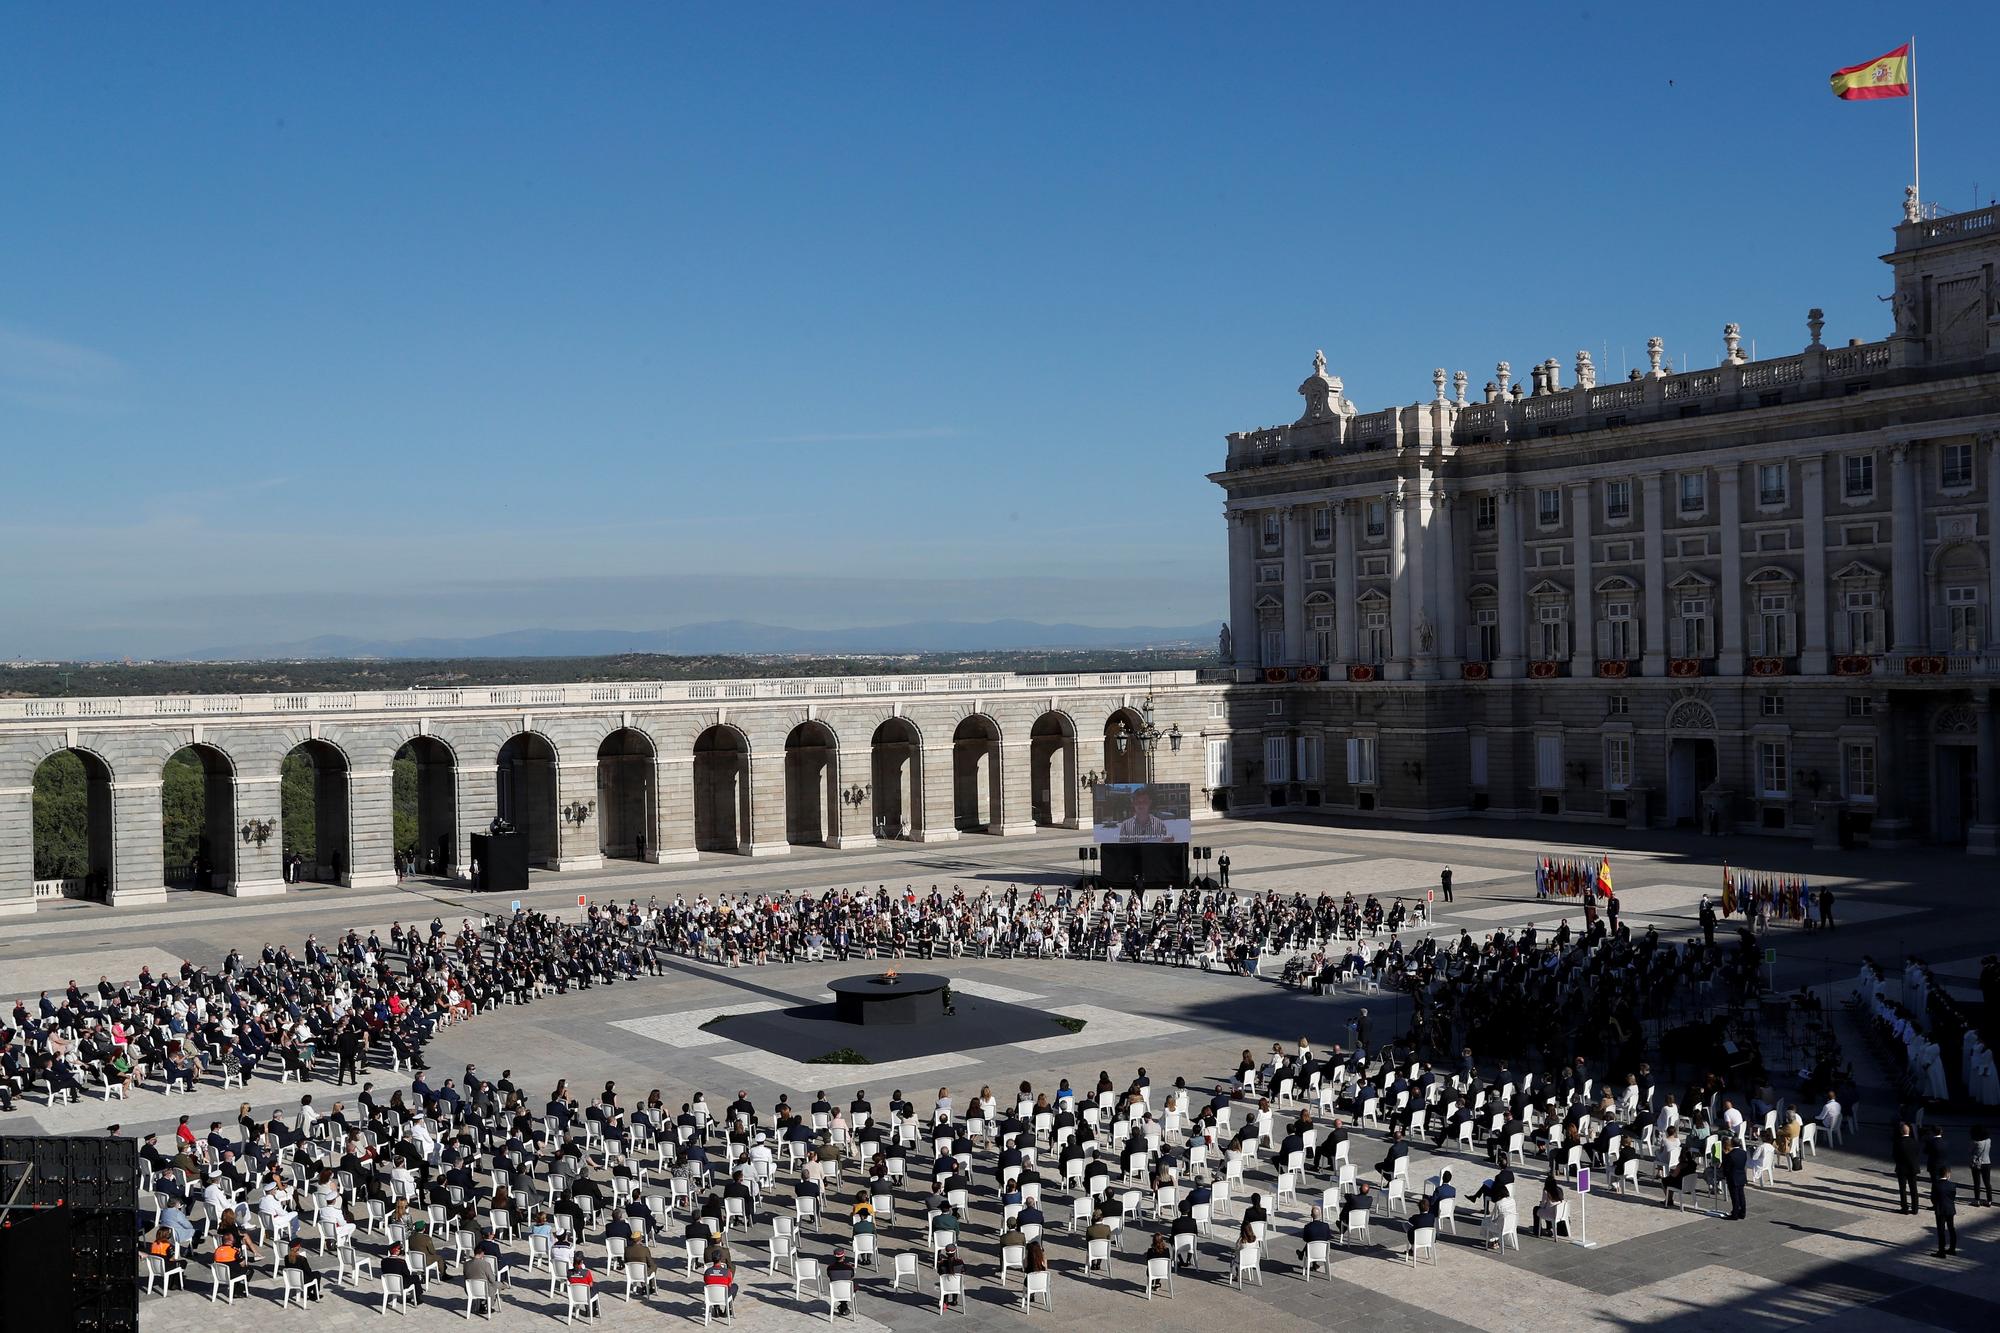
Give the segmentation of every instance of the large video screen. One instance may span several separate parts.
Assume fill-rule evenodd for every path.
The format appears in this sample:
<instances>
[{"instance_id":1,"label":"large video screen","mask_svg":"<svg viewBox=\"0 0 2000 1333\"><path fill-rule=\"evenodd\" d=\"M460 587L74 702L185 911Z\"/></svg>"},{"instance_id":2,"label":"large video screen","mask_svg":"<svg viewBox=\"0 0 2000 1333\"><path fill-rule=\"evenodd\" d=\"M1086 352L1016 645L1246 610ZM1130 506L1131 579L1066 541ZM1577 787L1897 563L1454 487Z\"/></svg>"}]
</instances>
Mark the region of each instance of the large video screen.
<instances>
[{"instance_id":1,"label":"large video screen","mask_svg":"<svg viewBox=\"0 0 2000 1333\"><path fill-rule=\"evenodd\" d=\"M1188 843L1191 835L1190 785L1183 783L1121 784L1099 783L1093 790L1093 841L1102 844Z\"/></svg>"}]
</instances>

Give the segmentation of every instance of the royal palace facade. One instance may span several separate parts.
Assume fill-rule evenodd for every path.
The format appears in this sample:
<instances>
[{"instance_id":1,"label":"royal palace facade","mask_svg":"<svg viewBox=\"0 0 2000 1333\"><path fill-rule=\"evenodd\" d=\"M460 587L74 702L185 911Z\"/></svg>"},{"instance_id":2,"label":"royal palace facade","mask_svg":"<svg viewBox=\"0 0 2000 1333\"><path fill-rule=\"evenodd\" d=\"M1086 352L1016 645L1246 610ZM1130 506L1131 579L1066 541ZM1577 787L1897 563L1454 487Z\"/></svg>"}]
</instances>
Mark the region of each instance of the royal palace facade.
<instances>
[{"instance_id":1,"label":"royal palace facade","mask_svg":"<svg viewBox=\"0 0 2000 1333\"><path fill-rule=\"evenodd\" d=\"M1435 817L1472 813L1814 836L1819 842L1929 840L1991 854L2000 840L2000 761L1995 738L2000 642L1992 601L2000 586L2000 209L1924 218L1912 207L1895 231L1890 337L1829 346L1813 309L1800 352L1753 360L1736 324L1725 325L1719 365L1669 373L1660 339L1649 341L1647 368L1603 384L1588 352L1540 362L1518 379L1504 361L1479 393L1464 372L1433 371L1427 401L1361 414L1320 357L1300 388L1305 410L1292 424L1232 434L1217 482L1228 496L1232 737L1206 741L1207 779L1239 812L1287 804L1366 816Z\"/></svg>"}]
</instances>

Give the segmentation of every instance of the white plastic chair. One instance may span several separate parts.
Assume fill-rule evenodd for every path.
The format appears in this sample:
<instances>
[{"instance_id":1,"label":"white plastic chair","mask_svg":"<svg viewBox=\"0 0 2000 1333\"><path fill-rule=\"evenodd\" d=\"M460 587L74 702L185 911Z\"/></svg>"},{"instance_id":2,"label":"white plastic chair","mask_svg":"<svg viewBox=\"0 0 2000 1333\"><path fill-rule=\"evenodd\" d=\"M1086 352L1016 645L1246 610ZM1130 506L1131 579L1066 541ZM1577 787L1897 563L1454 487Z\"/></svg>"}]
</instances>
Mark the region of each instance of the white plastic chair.
<instances>
[{"instance_id":1,"label":"white plastic chair","mask_svg":"<svg viewBox=\"0 0 2000 1333\"><path fill-rule=\"evenodd\" d=\"M226 1265L212 1263L210 1267L212 1285L210 1299L212 1305L220 1297L224 1302L233 1305L234 1290L240 1284L247 1299L249 1294L248 1275L232 1275Z\"/></svg>"},{"instance_id":2,"label":"white plastic chair","mask_svg":"<svg viewBox=\"0 0 2000 1333\"><path fill-rule=\"evenodd\" d=\"M493 1284L484 1279L467 1279L464 1283L464 1292L466 1299L465 1318L469 1321L472 1316L474 1304L484 1302L482 1317L490 1321L494 1306L497 1302Z\"/></svg>"},{"instance_id":3,"label":"white plastic chair","mask_svg":"<svg viewBox=\"0 0 2000 1333\"><path fill-rule=\"evenodd\" d=\"M1034 1298L1039 1294L1045 1309L1053 1311L1051 1275L1047 1270L1038 1272L1026 1273L1021 1307L1024 1314L1032 1309Z\"/></svg>"},{"instance_id":4,"label":"white plastic chair","mask_svg":"<svg viewBox=\"0 0 2000 1333\"><path fill-rule=\"evenodd\" d=\"M1111 1240L1107 1239L1091 1239L1087 1241L1086 1274L1094 1272L1108 1273L1111 1254Z\"/></svg>"},{"instance_id":5,"label":"white plastic chair","mask_svg":"<svg viewBox=\"0 0 2000 1333\"><path fill-rule=\"evenodd\" d=\"M819 1261L815 1258L807 1256L795 1256L794 1277L794 1300L802 1300L806 1285L810 1283L816 1293L820 1285L821 1271Z\"/></svg>"},{"instance_id":6,"label":"white plastic chair","mask_svg":"<svg viewBox=\"0 0 2000 1333\"><path fill-rule=\"evenodd\" d=\"M1238 1248L1232 1280L1234 1284L1240 1287L1246 1282L1246 1274L1255 1274L1258 1285L1262 1286L1261 1265L1261 1247L1254 1243L1242 1245Z\"/></svg>"},{"instance_id":7,"label":"white plastic chair","mask_svg":"<svg viewBox=\"0 0 2000 1333\"><path fill-rule=\"evenodd\" d=\"M1173 1294L1173 1262L1170 1258L1150 1257L1147 1260L1147 1277L1145 1289L1145 1295L1148 1300L1152 1299L1157 1289L1164 1283L1166 1295L1170 1298Z\"/></svg>"},{"instance_id":8,"label":"white plastic chair","mask_svg":"<svg viewBox=\"0 0 2000 1333\"><path fill-rule=\"evenodd\" d=\"M847 1304L852 1312L855 1300L855 1282L851 1279L841 1279L828 1282L827 1297L829 1304L829 1321L833 1322L840 1304Z\"/></svg>"},{"instance_id":9,"label":"white plastic chair","mask_svg":"<svg viewBox=\"0 0 2000 1333\"><path fill-rule=\"evenodd\" d=\"M145 1291L150 1294L157 1279L160 1285L161 1295L165 1294L172 1282L179 1281L185 1291L186 1264L180 1260L148 1253L141 1253L146 1279Z\"/></svg>"},{"instance_id":10,"label":"white plastic chair","mask_svg":"<svg viewBox=\"0 0 2000 1333\"><path fill-rule=\"evenodd\" d=\"M309 1278L298 1269L282 1269L281 1274L283 1285L281 1295L281 1309L286 1307L295 1299L302 1310L306 1308L309 1297L315 1298L322 1289L322 1283L318 1277Z\"/></svg>"},{"instance_id":11,"label":"white plastic chair","mask_svg":"<svg viewBox=\"0 0 2000 1333\"><path fill-rule=\"evenodd\" d=\"M964 1274L939 1275L938 1306L940 1316L954 1310L964 1312ZM949 1298L957 1298L956 1305L951 1304Z\"/></svg>"},{"instance_id":12,"label":"white plastic chair","mask_svg":"<svg viewBox=\"0 0 2000 1333\"><path fill-rule=\"evenodd\" d=\"M703 1285L703 1325L707 1327L713 1315L719 1312L722 1316L725 1323L733 1323L732 1308L729 1297L729 1287L725 1284L716 1283Z\"/></svg>"},{"instance_id":13,"label":"white plastic chair","mask_svg":"<svg viewBox=\"0 0 2000 1333\"><path fill-rule=\"evenodd\" d=\"M415 1289L407 1286L403 1277L395 1274L385 1274L380 1277L381 1301L381 1311L385 1316L392 1307L401 1311L415 1305Z\"/></svg>"},{"instance_id":14,"label":"white plastic chair","mask_svg":"<svg viewBox=\"0 0 2000 1333\"><path fill-rule=\"evenodd\" d=\"M1325 1270L1326 1275L1330 1277L1331 1246L1329 1242L1320 1240L1306 1242L1302 1273L1302 1278L1309 1283L1315 1268Z\"/></svg>"},{"instance_id":15,"label":"white plastic chair","mask_svg":"<svg viewBox=\"0 0 2000 1333\"><path fill-rule=\"evenodd\" d=\"M595 1284L565 1282L567 1303L565 1313L565 1324L572 1323L580 1311L586 1322L594 1323L597 1313L597 1297Z\"/></svg>"},{"instance_id":16,"label":"white plastic chair","mask_svg":"<svg viewBox=\"0 0 2000 1333\"><path fill-rule=\"evenodd\" d=\"M1414 1228L1409 1255L1410 1264L1414 1267L1420 1255L1428 1249L1430 1260L1434 1265L1437 1261L1437 1230L1433 1227Z\"/></svg>"},{"instance_id":17,"label":"white plastic chair","mask_svg":"<svg viewBox=\"0 0 2000 1333\"><path fill-rule=\"evenodd\" d=\"M625 1280L624 1300L629 1303L636 1292L643 1296L650 1289L653 1282L652 1270L648 1265L640 1263L628 1263L620 1270Z\"/></svg>"},{"instance_id":18,"label":"white plastic chair","mask_svg":"<svg viewBox=\"0 0 2000 1333\"><path fill-rule=\"evenodd\" d=\"M921 1268L918 1254L904 1250L892 1256L893 1269L891 1290L899 1289L903 1279L908 1276L912 1281L914 1289L921 1291Z\"/></svg>"}]
</instances>

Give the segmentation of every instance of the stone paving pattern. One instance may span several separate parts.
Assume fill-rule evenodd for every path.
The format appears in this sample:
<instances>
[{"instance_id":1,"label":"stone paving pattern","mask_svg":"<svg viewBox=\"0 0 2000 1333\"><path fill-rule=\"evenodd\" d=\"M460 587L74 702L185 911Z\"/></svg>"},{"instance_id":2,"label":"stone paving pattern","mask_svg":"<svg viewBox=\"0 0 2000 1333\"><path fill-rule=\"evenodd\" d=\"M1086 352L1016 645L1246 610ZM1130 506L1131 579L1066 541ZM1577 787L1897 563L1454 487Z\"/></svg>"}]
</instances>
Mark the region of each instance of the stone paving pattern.
<instances>
[{"instance_id":1,"label":"stone paving pattern","mask_svg":"<svg viewBox=\"0 0 2000 1333\"><path fill-rule=\"evenodd\" d=\"M1437 1265L1407 1266L1398 1222L1378 1223L1376 1247L1337 1251L1330 1280L1301 1281L1290 1242L1271 1244L1262 1285L1239 1290L1223 1281L1221 1241L1210 1244L1204 1276L1178 1280L1172 1299L1142 1300L1138 1264L1121 1257L1104 1278L1081 1275L1081 1248L1053 1226L1054 1312L1019 1312L1020 1276L997 1283L989 1177L968 1226L969 1308L947 1321L984 1329L1106 1318L1208 1330L1246 1317L1260 1328L1477 1329L1656 1327L1988 1330L2000 1326L1994 1210L1961 1208L1961 1257L1933 1260L1928 1219L1897 1215L1887 1168L1882 1079L1850 1026L1842 1031L1863 1086L1863 1132L1752 1194L1748 1222L1662 1208L1657 1190L1622 1199L1599 1188L1586 1203L1589 1248L1523 1236L1520 1251L1483 1251L1469 1222L1441 1243ZM1307 1034L1328 1046L1361 1003L1386 1027L1406 1007L1388 995L1313 997L1271 983L1149 966L967 959L934 965L965 988L1091 1020L1076 1037L958 1052L900 1069L800 1066L692 1032L702 1017L770 1002L771 991L810 1001L851 962L724 970L701 966L486 1015L443 1033L429 1055L440 1077L473 1060L489 1078L505 1066L537 1097L559 1074L586 1088L614 1078L630 1103L655 1086L676 1102L696 1087L723 1101L741 1086L763 1107L779 1092L904 1089L921 1106L941 1083L958 1092L1091 1079L1104 1067L1121 1083L1142 1063L1157 1085L1226 1077L1240 1051ZM1845 927L1832 934L1779 931L1776 983L1845 992L1860 953L1972 961L2000 945L1989 884L1954 853L1811 854L1798 844L1604 832L1609 844L1574 845L1575 830L1516 825L1504 840L1470 827L1340 830L1301 823L1239 823L1216 830L1208 840L1231 851L1238 888L1422 895L1446 859L1455 868L1456 903L1437 905L1432 930L1481 932L1578 910L1531 899L1533 854L1610 848L1626 913L1637 929L1692 930L1697 896L1718 881L1720 860L1835 882ZM0 997L188 956L213 963L224 950L340 930L498 906L439 886L414 883L399 891L309 891L255 904L184 894L147 913L79 906L0 926ZM537 876L528 903L574 910L576 892L623 897L852 884L1057 882L1074 872L1074 835L845 855L799 854L782 865L719 858L688 867L615 867L586 876ZM191 1294L145 1298L146 1329L235 1328L275 1319L306 1328L352 1327L380 1318L373 1288L341 1288L307 1313L278 1312L269 1270L235 1306L210 1305L199 1265ZM228 1120L244 1095L210 1086L189 1096L47 1108L37 1102L0 1121L0 1132L100 1132L107 1123L165 1128L178 1113ZM743 1325L785 1330L827 1320L826 1303L794 1303L790 1277L765 1275L767 1220L736 1251L749 1288L736 1318ZM890 1292L886 1254L911 1247L912 1186L904 1188L904 1222L883 1236L883 1277L863 1277L855 1325L936 1328L935 1290ZM612 1327L701 1318L695 1281L674 1276L654 1300L627 1305L608 1281L601 1322ZM519 1328L563 1317L545 1282L519 1287L494 1323ZM463 1316L457 1283L448 1277L428 1307L398 1318L439 1329ZM1450 1164L1461 1187L1484 1178L1481 1162L1417 1150L1413 1181ZM263 1080L248 1095L260 1113L297 1103L298 1087ZM847 1229L837 1222L811 1236L805 1252L824 1256ZM1351 1157L1366 1175L1376 1134L1358 1133ZM1286 1204L1275 1230L1295 1233L1304 1207ZM409 1078L377 1072L378 1091L406 1085ZM309 1088L322 1108L338 1097L320 1083ZM1069 1196L1051 1188L1053 1221Z\"/></svg>"}]
</instances>

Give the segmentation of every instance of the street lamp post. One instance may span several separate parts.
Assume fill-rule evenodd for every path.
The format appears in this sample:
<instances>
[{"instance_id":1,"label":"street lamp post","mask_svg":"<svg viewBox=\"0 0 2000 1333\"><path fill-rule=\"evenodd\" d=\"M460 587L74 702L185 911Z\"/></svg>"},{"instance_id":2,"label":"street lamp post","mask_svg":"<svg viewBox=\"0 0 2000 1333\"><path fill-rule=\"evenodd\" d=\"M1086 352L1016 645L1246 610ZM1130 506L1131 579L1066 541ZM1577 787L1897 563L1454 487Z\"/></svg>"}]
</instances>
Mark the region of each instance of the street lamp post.
<instances>
[{"instance_id":1,"label":"street lamp post","mask_svg":"<svg viewBox=\"0 0 2000 1333\"><path fill-rule=\"evenodd\" d=\"M1122 756L1135 744L1140 745L1145 761L1145 781L1150 785L1154 780L1155 753L1161 740L1167 739L1171 753L1177 753L1181 748L1182 734L1176 722L1164 733L1154 724L1154 702L1149 694L1141 706L1141 726L1136 732L1126 719L1121 718L1113 738L1115 750Z\"/></svg>"}]
</instances>

